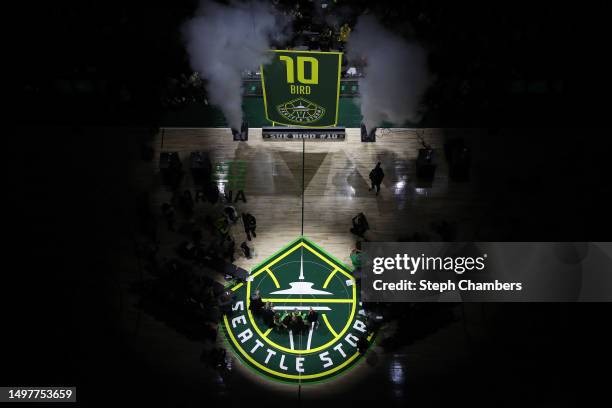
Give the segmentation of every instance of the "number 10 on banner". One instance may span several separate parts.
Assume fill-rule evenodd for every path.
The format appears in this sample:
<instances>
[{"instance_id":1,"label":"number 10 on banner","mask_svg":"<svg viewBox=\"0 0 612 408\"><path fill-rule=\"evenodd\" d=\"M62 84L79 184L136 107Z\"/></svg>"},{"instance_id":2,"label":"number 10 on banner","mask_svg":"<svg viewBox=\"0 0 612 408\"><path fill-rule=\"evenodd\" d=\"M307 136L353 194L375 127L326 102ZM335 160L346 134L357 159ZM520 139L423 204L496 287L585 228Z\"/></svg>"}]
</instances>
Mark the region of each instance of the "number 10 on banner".
<instances>
[{"instance_id":1,"label":"number 10 on banner","mask_svg":"<svg viewBox=\"0 0 612 408\"><path fill-rule=\"evenodd\" d=\"M315 58L307 56L297 56L297 64L294 64L294 60L291 56L281 55L278 59L285 64L286 70L286 75L287 83L290 84L290 90L291 94L311 94L311 89L309 85L314 85L318 84L318 60ZM310 78L305 78L305 64L309 64L310 68ZM297 78L298 82L306 85L293 85L295 82L295 65L297 65Z\"/></svg>"}]
</instances>

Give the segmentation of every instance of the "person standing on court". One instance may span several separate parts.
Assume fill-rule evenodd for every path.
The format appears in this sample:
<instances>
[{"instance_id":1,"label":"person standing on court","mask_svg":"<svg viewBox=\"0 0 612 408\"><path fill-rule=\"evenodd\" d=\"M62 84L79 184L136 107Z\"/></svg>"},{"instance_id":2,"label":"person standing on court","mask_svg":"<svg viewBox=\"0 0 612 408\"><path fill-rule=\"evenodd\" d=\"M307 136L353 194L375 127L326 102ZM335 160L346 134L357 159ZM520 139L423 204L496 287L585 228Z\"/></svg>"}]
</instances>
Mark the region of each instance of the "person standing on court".
<instances>
[{"instance_id":1,"label":"person standing on court","mask_svg":"<svg viewBox=\"0 0 612 408\"><path fill-rule=\"evenodd\" d=\"M255 239L256 235L256 219L252 214L248 213L243 213L243 215L242 215L244 227L247 237L248 240L251 241L251 234Z\"/></svg>"},{"instance_id":2,"label":"person standing on court","mask_svg":"<svg viewBox=\"0 0 612 408\"><path fill-rule=\"evenodd\" d=\"M309 324L309 326L313 327L313 330L317 328L319 324L318 319L318 312L316 312L311 306L308 313L308 314L306 318Z\"/></svg>"},{"instance_id":3,"label":"person standing on court","mask_svg":"<svg viewBox=\"0 0 612 408\"><path fill-rule=\"evenodd\" d=\"M369 175L369 177L371 181L371 189L370 187L369 191L376 189L376 195L378 195L380 190L380 186L384 177L384 173L381 167L381 162L377 162L376 167L372 169Z\"/></svg>"}]
</instances>

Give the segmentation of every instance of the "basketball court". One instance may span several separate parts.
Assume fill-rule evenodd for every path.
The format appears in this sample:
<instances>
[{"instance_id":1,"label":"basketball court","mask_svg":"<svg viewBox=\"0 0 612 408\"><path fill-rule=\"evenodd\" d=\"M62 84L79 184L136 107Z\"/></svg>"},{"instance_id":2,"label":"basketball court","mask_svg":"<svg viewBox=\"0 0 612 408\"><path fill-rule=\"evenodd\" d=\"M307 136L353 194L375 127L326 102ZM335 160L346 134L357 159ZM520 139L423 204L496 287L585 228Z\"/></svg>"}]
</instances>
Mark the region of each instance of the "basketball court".
<instances>
[{"instance_id":1,"label":"basketball court","mask_svg":"<svg viewBox=\"0 0 612 408\"><path fill-rule=\"evenodd\" d=\"M257 218L257 235L248 240L241 218L228 224L226 233L236 244L232 266L246 272L240 277L220 274L197 265L196 273L217 281L230 299L217 321L217 346L226 350L232 377L218 379L231 390L270 387L286 398L331 397L343 387L354 389L375 371L390 369L391 360L378 363L377 340L393 335L393 329L379 331L372 315L360 301L360 275L350 256L360 240L391 242L421 239L442 240L433 224L442 220L461 225L459 240L474 236L487 196L475 194L475 184L452 181L444 154L448 140L455 136L452 130L385 127L371 130L367 138L354 115L345 116L347 106L356 107L355 101L345 97L341 108L340 53L273 51L276 62L260 69L263 98L244 96L243 107L247 105L241 129L224 127L160 128L152 142L154 161L140 165L138 176L148 193L151 208L157 209L187 193L196 198L189 218L179 220L178 229L158 228L157 239L162 259L175 258L177 243L185 239L184 227L206 225L211 214L220 214L230 205L240 214L251 213ZM134 336L134 347L154 356L160 346L167 350L162 354L182 356L186 361L199 352L197 344L177 336L162 344L143 344L143 339L156 336ZM165 332L163 324L135 310L125 313L126 324L141 333ZM193 156L205 157L211 173L204 176L204 185L214 185L218 201L205 199L203 183L194 170ZM170 187L164 179L164 161L170 154L182 167L180 182ZM379 162L385 174L379 194L371 189L370 172ZM369 228L361 237L350 230L358 213L366 216ZM424 152L437 158L426 160L430 170L426 177L419 173L419 163ZM187 377L183 369L168 360L155 363L174 368L178 377ZM188 376L195 380L211 375L192 368ZM250 246L253 255L248 257L239 250L241 242ZM253 306L256 299L274 313ZM211 242L219 238L213 232L203 240ZM308 313L316 313L316 322L308 321ZM285 324L272 323L272 314ZM461 137L470 137L470 132L462 129ZM273 127L253 127L254 123Z\"/></svg>"},{"instance_id":2,"label":"basketball court","mask_svg":"<svg viewBox=\"0 0 612 408\"><path fill-rule=\"evenodd\" d=\"M350 254L359 238L350 232L352 217L363 211L371 225L364 238L374 241L395 241L409 238L416 233L430 233L432 241L438 239L430 224L443 218L470 226L482 215L480 209L485 201L480 195L465 196L475 189L472 184L451 182L445 162L441 159L434 179L425 182L416 176L416 162L423 140L441 154L446 134L444 129L414 129L398 128L379 130L376 143L361 143L359 128L347 128L345 140L264 140L260 128L250 128L248 142L235 142L229 128L163 128L154 138L155 158L164 152L176 152L185 164L192 151L203 151L209 155L221 198L216 204L198 200L194 208L194 219L199 220L207 213L232 204L239 213L250 212L257 217L257 237L248 242L241 221L229 227L237 244L246 241L255 248L255 255L249 260L237 250L235 264L251 274L246 282L227 282L218 274L209 275L221 284L229 286L235 296L233 314L224 316L219 323L218 345L227 349L232 359L232 384L264 386L292 399L299 390L303 398L309 394L301 386L314 387L311 396L328 397L334 392L324 386L331 380L336 391L343 387L355 387L375 370L387 370L388 366L373 366L358 354L354 344L363 334L370 344L369 352L376 358L377 340L388 334L360 332L361 322L366 322L359 299L359 288L355 284ZM282 314L294 311L296 306L303 315L313 306L319 312L319 326L315 329L296 334L271 329L249 311L249 301L256 290ZM172 191L161 182L157 161L143 165L139 172L150 184L152 207L157 208L172 198ZM167 257L173 257L179 234L160 227L160 252ZM172 347L179 354L189 353L193 359L200 351L199 346L176 335L173 342L164 343L163 348ZM370 190L368 174L379 160L386 174L379 196ZM144 314L140 314L139 333L169 330ZM195 195L200 188L187 171L180 190L191 190ZM138 344L154 356L161 344ZM126 315L132 328L137 315ZM245 201L237 198L237 189L243 190ZM461 233L474 234L473 230L463 228ZM342 352L333 350L341 342ZM252 333L243 334L247 327Z\"/></svg>"}]
</instances>

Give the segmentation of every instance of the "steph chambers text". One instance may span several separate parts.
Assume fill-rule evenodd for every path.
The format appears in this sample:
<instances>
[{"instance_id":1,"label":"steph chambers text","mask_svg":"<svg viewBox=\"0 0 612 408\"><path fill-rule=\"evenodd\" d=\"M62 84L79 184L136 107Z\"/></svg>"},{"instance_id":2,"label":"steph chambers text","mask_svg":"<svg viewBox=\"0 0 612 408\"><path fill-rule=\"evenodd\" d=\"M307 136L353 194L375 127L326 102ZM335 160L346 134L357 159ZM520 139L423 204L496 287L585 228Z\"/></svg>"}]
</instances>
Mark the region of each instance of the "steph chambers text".
<instances>
[{"instance_id":1,"label":"steph chambers text","mask_svg":"<svg viewBox=\"0 0 612 408\"><path fill-rule=\"evenodd\" d=\"M449 280L447 281L434 281L423 279L418 281L413 281L404 279L396 282L386 282L382 280L374 280L372 283L373 289L377 291L436 291L442 293L448 291L521 291L523 285L519 282L502 282L498 280L490 282L477 282L467 279L456 281Z\"/></svg>"}]
</instances>

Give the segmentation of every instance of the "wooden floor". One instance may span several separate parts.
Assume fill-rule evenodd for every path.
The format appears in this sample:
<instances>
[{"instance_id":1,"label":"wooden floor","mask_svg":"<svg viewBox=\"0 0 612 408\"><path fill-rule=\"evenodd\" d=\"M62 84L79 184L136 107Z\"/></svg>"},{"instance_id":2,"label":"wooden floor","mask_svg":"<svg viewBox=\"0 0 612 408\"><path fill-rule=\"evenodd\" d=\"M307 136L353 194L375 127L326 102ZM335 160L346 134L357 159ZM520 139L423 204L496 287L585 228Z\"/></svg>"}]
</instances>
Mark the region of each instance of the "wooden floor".
<instances>
[{"instance_id":1,"label":"wooden floor","mask_svg":"<svg viewBox=\"0 0 612 408\"><path fill-rule=\"evenodd\" d=\"M248 203L237 202L238 211L251 211L258 219L258 235L254 241L258 254L253 260L238 258L236 263L248 269L288 243L302 233L347 264L355 238L349 231L352 216L364 211L372 228L366 235L369 240L394 241L417 233L428 234L431 240L439 239L430 224L445 220L457 226L456 241L504 241L504 233L518 223L536 224L541 211L529 211L538 204L537 190L529 176L539 170L540 160L523 161L523 147L533 142L529 138L495 141L477 129L425 129L425 140L434 148L439 159L435 179L428 187L415 179L415 162L420 144L415 131L410 129L385 129L375 143L361 143L358 129L347 129L348 139L342 142L262 141L261 129L250 129L249 142L233 142L229 129L200 128L196 129L163 129L153 139L155 158L163 151L178 151L185 164L191 151L208 151L214 163L243 159L247 167L245 190ZM199 362L202 351L209 351L213 345L189 339L164 322L149 315L137 307L139 299L130 288L143 276L142 267L133 255L134 243L131 238L120 245L126 255L124 263L116 269L122 270L117 310L125 328L123 341L156 372L165 372L182 387L202 391L202 401L210 397L210 388L202 385L214 383L216 397L241 404L244 395L258 395L284 406L297 404L301 401L346 404L345 395L351 395L364 404L405 405L408 390L418 390L423 384L440 382L440 372L458 372L473 363L475 345L487 334L490 321L482 304L465 304L455 323L401 348L387 352L378 346L370 350L368 359L332 383L313 384L306 387L270 382L256 375L236 358L229 358L233 374L228 382L222 381L215 370ZM134 193L148 192L158 214L162 203L168 201L172 194L161 184L157 159L150 162L133 160L135 173L129 176ZM473 151L471 182L450 182L442 145L447 137L464 137ZM173 248L186 237L160 226L161 259L176 256ZM386 175L380 196L368 191L368 173L377 161L381 161ZM398 335L391 323L379 332L379 341ZM514 194L510 182L528 185L527 194ZM196 214L210 213L212 205L200 203L195 208ZM238 244L245 238L241 227L235 226L233 233ZM181 188L195 188L188 174ZM548 182L558 177L558 170L550 168ZM224 347L223 336L218 336L215 346ZM542 150L535 149L533 156L537 158ZM221 211L223 204L219 203L214 210ZM302 170L306 185L302 190ZM304 203L302 216L302 191Z\"/></svg>"},{"instance_id":2,"label":"wooden floor","mask_svg":"<svg viewBox=\"0 0 612 408\"><path fill-rule=\"evenodd\" d=\"M246 163L246 204L239 201L235 205L238 211L249 211L257 217L257 237L253 242L258 253L252 260L237 257L236 264L248 269L259 263L297 237L303 233L333 256L350 265L349 254L357 238L350 233L351 217L364 211L372 228L365 236L371 241L395 241L417 233L428 233L435 240L430 222L444 220L464 224L458 239L470 237L469 227L482 212L482 200L473 194L474 183L450 183L442 151L445 129L426 129L423 136L440 158L434 182L425 187L415 179L415 161L421 145L415 131L410 129L391 129L379 134L376 143L361 143L358 129L347 129L347 138L344 142L321 141L263 141L260 129L251 128L248 142L233 142L229 129L213 128L183 129L169 128L160 130L152 142L156 159L161 151L178 151L186 168L191 151L207 151L214 163L241 160ZM387 355L377 346L372 352L380 359L376 364L364 363L351 370L351 374L334 381L333 388L326 384L312 385L299 391L297 386L264 381L235 359L230 360L235 373L229 384L223 384L215 371L198 363L202 350L212 346L188 339L136 307L139 298L129 290L132 284L142 278L142 270L130 253L125 262L121 285L120 311L125 329L127 343L153 366L174 373L173 377L197 390L203 382L218 381L220 395L226 393L273 391L278 401L295 401L299 392L303 400L314 400L342 395L342 391L355 392L371 384L371 378L390 378L390 373L398 370L397 354ZM148 192L154 209L160 214L161 204L170 200L172 193L161 182L157 159L151 162L139 162L130 178L135 192ZM160 259L175 257L175 247L187 238L177 232L170 232L162 222L159 227ZM404 355L414 372L425 372L441 365L435 358L422 358L435 354L426 348ZM380 160L386 176L379 197L369 190L369 171ZM195 208L196 217L216 211L220 212L225 204L220 202L215 205L199 202ZM449 350L453 347L459 347L452 355L459 360L464 354L457 343L445 339L457 337L441 335L439 348ZM238 245L246 238L241 225L232 227L232 233ZM181 190L196 188L188 173L181 186ZM202 272L223 284L221 274ZM224 347L222 336L218 336L216 346ZM394 395L395 390L387 389L388 395ZM305 189L302 188L302 169ZM388 336L379 332L381 338Z\"/></svg>"},{"instance_id":3,"label":"wooden floor","mask_svg":"<svg viewBox=\"0 0 612 408\"><path fill-rule=\"evenodd\" d=\"M177 151L186 164L191 151L208 151L213 163L240 160L246 162L246 176L245 191L248 202L239 201L235 206L239 212L248 211L257 217L257 237L253 242L257 254L252 260L239 257L235 263L247 269L257 264L303 233L341 261L349 263L349 254L357 239L349 232L352 217L360 212L366 213L371 229L365 237L374 241L395 241L419 232L432 234L430 222L457 218L457 212L469 217L469 184L449 183L446 162L442 159L443 129L421 129L422 136L436 151L440 159L434 182L424 188L415 178L415 161L421 144L414 129L386 129L378 135L377 143L361 143L358 129L347 129L346 141L263 141L260 128L251 128L248 142L233 142L229 129L215 128L182 129L168 128L160 131L154 140L155 158L163 151ZM369 190L368 174L377 161L381 161L386 176L379 197ZM170 199L171 193L157 182L154 188L153 200L155 208ZM238 246L246 237L239 224L232 229ZM195 188L188 174L181 189ZM302 215L302 167L304 172L303 220ZM196 205L196 214L208 204ZM218 203L219 211L224 204Z\"/></svg>"}]
</instances>

